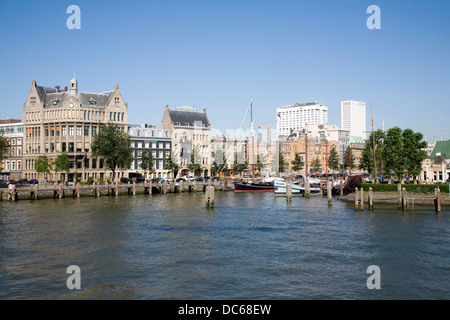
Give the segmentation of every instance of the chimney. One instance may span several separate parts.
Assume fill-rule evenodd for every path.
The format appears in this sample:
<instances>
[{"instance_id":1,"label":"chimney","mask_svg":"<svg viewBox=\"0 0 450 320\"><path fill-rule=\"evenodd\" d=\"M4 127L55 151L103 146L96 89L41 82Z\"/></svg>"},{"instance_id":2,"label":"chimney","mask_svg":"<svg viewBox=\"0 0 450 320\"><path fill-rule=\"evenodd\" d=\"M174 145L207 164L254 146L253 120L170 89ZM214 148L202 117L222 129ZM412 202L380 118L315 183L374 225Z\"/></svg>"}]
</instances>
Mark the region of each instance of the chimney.
<instances>
[{"instance_id":1,"label":"chimney","mask_svg":"<svg viewBox=\"0 0 450 320\"><path fill-rule=\"evenodd\" d=\"M67 92L68 91L68 87L66 86L65 85L64 91Z\"/></svg>"},{"instance_id":2,"label":"chimney","mask_svg":"<svg viewBox=\"0 0 450 320\"><path fill-rule=\"evenodd\" d=\"M59 91L60 93L60 86L59 85L55 86L55 87L58 93Z\"/></svg>"}]
</instances>

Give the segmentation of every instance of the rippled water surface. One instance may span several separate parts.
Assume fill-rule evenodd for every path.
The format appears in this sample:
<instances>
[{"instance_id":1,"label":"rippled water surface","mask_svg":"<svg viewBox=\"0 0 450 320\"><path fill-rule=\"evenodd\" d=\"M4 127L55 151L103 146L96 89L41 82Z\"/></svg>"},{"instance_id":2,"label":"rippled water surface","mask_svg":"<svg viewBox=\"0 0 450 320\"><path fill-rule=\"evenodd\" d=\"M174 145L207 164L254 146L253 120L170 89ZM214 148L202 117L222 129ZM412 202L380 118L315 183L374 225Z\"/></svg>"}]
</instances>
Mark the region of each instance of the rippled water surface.
<instances>
[{"instance_id":1,"label":"rippled water surface","mask_svg":"<svg viewBox=\"0 0 450 320\"><path fill-rule=\"evenodd\" d=\"M372 212L355 212L352 206L334 199L332 208L328 208L326 198L294 198L290 204L283 198L275 198L272 193L258 194L236 194L232 192L216 192L215 210L206 210L204 203L204 193L192 193L112 198L108 197L36 201L0 202L0 299L290 299L450 299L450 216L447 210L437 217L431 209L403 212L398 210L377 208ZM367 277L366 270L369 265L378 265L381 270L381 290L369 290L366 285ZM65 283L70 275L65 272L69 265L78 265L81 270L81 290L69 290Z\"/></svg>"}]
</instances>

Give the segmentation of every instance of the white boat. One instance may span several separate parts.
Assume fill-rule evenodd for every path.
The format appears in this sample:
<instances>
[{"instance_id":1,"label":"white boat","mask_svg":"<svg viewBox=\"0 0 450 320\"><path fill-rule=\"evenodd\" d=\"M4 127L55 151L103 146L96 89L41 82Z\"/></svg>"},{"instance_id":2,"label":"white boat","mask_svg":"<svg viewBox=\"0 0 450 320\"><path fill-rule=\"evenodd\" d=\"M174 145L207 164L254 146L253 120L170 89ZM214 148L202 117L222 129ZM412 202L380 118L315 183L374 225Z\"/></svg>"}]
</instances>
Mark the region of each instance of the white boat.
<instances>
[{"instance_id":1,"label":"white boat","mask_svg":"<svg viewBox=\"0 0 450 320\"><path fill-rule=\"evenodd\" d=\"M277 179L278 180L274 180L273 185L274 183L274 193L276 196L279 195L286 195L286 192L287 184L285 181L281 181ZM305 192L305 187L299 185L293 184L292 185L292 195L303 195ZM311 187L310 190L311 194L318 193L320 192L320 188L315 188Z\"/></svg>"}]
</instances>

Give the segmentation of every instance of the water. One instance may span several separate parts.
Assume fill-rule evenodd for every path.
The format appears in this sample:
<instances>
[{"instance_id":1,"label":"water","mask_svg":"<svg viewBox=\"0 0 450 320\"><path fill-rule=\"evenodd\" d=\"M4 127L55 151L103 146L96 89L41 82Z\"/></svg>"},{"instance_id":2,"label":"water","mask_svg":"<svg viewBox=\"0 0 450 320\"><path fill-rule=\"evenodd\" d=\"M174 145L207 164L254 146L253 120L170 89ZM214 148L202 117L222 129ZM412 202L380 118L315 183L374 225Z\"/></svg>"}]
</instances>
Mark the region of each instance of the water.
<instances>
[{"instance_id":1,"label":"water","mask_svg":"<svg viewBox=\"0 0 450 320\"><path fill-rule=\"evenodd\" d=\"M450 299L450 216L448 210L437 217L431 209L403 212L391 209L377 209L373 212L357 212L347 203L334 200L332 208L328 208L326 198L294 198L291 205L283 198L275 198L272 193L255 194L216 192L216 205L214 210L205 209L203 193L161 195L112 198L108 197L55 200L0 202L0 299L284 299ZM378 265L381 270L381 290L369 290L366 285L367 277L366 270L369 265ZM69 265L78 265L81 270L81 290L69 290L65 283L70 275L65 272Z\"/></svg>"}]
</instances>

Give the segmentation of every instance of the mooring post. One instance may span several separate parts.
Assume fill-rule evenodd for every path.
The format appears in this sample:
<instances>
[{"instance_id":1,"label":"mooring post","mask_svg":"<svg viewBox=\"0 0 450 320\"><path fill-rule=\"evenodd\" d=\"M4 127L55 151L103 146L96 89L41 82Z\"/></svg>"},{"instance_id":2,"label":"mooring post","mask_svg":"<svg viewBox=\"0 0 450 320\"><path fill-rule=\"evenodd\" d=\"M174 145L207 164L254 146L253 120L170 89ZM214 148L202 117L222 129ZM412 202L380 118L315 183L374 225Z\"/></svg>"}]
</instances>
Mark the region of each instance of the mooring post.
<instances>
[{"instance_id":1,"label":"mooring post","mask_svg":"<svg viewBox=\"0 0 450 320\"><path fill-rule=\"evenodd\" d=\"M355 188L355 210L356 210L360 209L358 208L359 206L358 201L359 203L358 190L359 189Z\"/></svg>"},{"instance_id":2,"label":"mooring post","mask_svg":"<svg viewBox=\"0 0 450 320\"><path fill-rule=\"evenodd\" d=\"M343 182L344 181L340 180L340 196L343 196Z\"/></svg>"},{"instance_id":3,"label":"mooring post","mask_svg":"<svg viewBox=\"0 0 450 320\"><path fill-rule=\"evenodd\" d=\"M436 188L435 191L435 209L436 213L440 213L441 211L441 201L440 192L440 188Z\"/></svg>"},{"instance_id":4,"label":"mooring post","mask_svg":"<svg viewBox=\"0 0 450 320\"><path fill-rule=\"evenodd\" d=\"M133 196L137 195L136 194L136 182L133 181Z\"/></svg>"},{"instance_id":5,"label":"mooring post","mask_svg":"<svg viewBox=\"0 0 450 320\"><path fill-rule=\"evenodd\" d=\"M97 197L100 197L100 182L98 182L97 187Z\"/></svg>"},{"instance_id":6,"label":"mooring post","mask_svg":"<svg viewBox=\"0 0 450 320\"><path fill-rule=\"evenodd\" d=\"M320 193L319 191L320 196L323 196L323 185L321 180L319 183L319 185Z\"/></svg>"},{"instance_id":7,"label":"mooring post","mask_svg":"<svg viewBox=\"0 0 450 320\"><path fill-rule=\"evenodd\" d=\"M310 197L310 183L308 179L306 179L305 186L305 197L308 198Z\"/></svg>"},{"instance_id":8,"label":"mooring post","mask_svg":"<svg viewBox=\"0 0 450 320\"><path fill-rule=\"evenodd\" d=\"M402 210L407 210L407 193L405 188L403 188L402 191Z\"/></svg>"},{"instance_id":9,"label":"mooring post","mask_svg":"<svg viewBox=\"0 0 450 320\"><path fill-rule=\"evenodd\" d=\"M205 191L206 193L206 204L207 208L214 208L214 193L215 191L214 186L211 186L211 181L209 181L209 185L207 186Z\"/></svg>"},{"instance_id":10,"label":"mooring post","mask_svg":"<svg viewBox=\"0 0 450 320\"><path fill-rule=\"evenodd\" d=\"M292 201L292 184L290 181L286 183L286 200L288 201Z\"/></svg>"},{"instance_id":11,"label":"mooring post","mask_svg":"<svg viewBox=\"0 0 450 320\"><path fill-rule=\"evenodd\" d=\"M152 192L152 181L150 181L149 186L149 193L151 196Z\"/></svg>"},{"instance_id":12,"label":"mooring post","mask_svg":"<svg viewBox=\"0 0 450 320\"><path fill-rule=\"evenodd\" d=\"M398 204L399 208L402 208L402 195L401 184L399 183L397 184L398 190Z\"/></svg>"},{"instance_id":13,"label":"mooring post","mask_svg":"<svg viewBox=\"0 0 450 320\"><path fill-rule=\"evenodd\" d=\"M118 182L116 179L115 188L115 195L117 198L119 194L118 187Z\"/></svg>"},{"instance_id":14,"label":"mooring post","mask_svg":"<svg viewBox=\"0 0 450 320\"><path fill-rule=\"evenodd\" d=\"M369 204L369 210L373 210L373 189L371 188L369 188L369 196L368 200Z\"/></svg>"},{"instance_id":15,"label":"mooring post","mask_svg":"<svg viewBox=\"0 0 450 320\"><path fill-rule=\"evenodd\" d=\"M329 181L327 183L327 194L328 202L328 206L332 206L332 183L333 182Z\"/></svg>"},{"instance_id":16,"label":"mooring post","mask_svg":"<svg viewBox=\"0 0 450 320\"><path fill-rule=\"evenodd\" d=\"M63 190L61 182L59 185L59 199L62 199L63 197Z\"/></svg>"},{"instance_id":17,"label":"mooring post","mask_svg":"<svg viewBox=\"0 0 450 320\"><path fill-rule=\"evenodd\" d=\"M80 198L80 185L81 184L77 183L76 188L77 198Z\"/></svg>"},{"instance_id":18,"label":"mooring post","mask_svg":"<svg viewBox=\"0 0 450 320\"><path fill-rule=\"evenodd\" d=\"M361 192L360 205L360 209L363 210L364 210L364 190L361 186Z\"/></svg>"}]
</instances>

